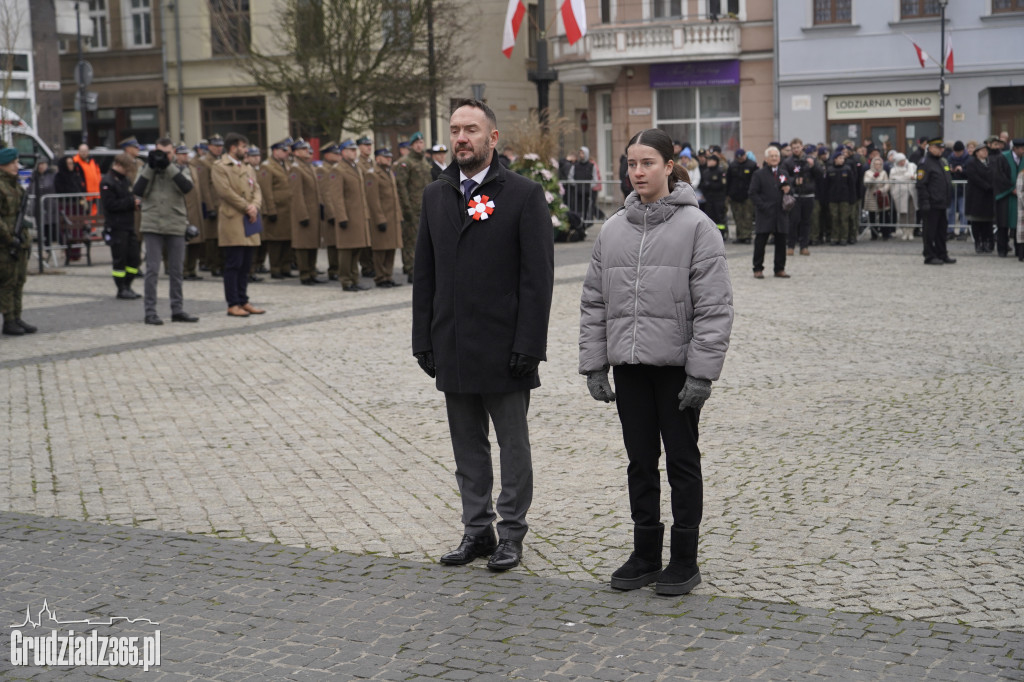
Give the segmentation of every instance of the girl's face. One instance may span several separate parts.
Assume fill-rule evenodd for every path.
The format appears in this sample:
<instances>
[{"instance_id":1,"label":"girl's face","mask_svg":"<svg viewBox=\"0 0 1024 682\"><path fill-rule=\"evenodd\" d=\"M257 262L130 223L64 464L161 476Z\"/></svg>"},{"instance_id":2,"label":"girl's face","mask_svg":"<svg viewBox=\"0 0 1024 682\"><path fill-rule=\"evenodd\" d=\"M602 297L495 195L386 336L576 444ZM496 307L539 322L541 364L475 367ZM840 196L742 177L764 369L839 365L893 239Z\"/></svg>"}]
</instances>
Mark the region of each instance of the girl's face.
<instances>
[{"instance_id":1,"label":"girl's face","mask_svg":"<svg viewBox=\"0 0 1024 682\"><path fill-rule=\"evenodd\" d=\"M638 195L643 203L650 203L669 195L668 181L673 171L674 165L672 160L665 161L659 152L653 148L643 144L638 143L631 146L627 151L628 174L631 182Z\"/></svg>"},{"instance_id":2,"label":"girl's face","mask_svg":"<svg viewBox=\"0 0 1024 682\"><path fill-rule=\"evenodd\" d=\"M74 169L74 162L73 158L69 157L68 156L65 160L65 168L70 171Z\"/></svg>"},{"instance_id":3,"label":"girl's face","mask_svg":"<svg viewBox=\"0 0 1024 682\"><path fill-rule=\"evenodd\" d=\"M880 157L876 157L871 161L871 166L874 171L880 171L883 167L883 163Z\"/></svg>"}]
</instances>

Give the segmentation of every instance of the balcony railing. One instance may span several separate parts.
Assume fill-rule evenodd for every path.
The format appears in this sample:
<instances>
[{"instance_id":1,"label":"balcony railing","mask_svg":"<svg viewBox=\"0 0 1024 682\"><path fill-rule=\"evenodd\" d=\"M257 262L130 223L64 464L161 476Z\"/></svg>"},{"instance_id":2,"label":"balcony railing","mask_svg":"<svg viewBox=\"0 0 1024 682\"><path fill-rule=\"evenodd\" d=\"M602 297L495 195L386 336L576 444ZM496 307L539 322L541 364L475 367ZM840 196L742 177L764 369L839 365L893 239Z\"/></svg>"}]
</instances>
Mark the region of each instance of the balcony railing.
<instances>
[{"instance_id":1,"label":"balcony railing","mask_svg":"<svg viewBox=\"0 0 1024 682\"><path fill-rule=\"evenodd\" d=\"M565 37L560 35L554 42L553 61L555 65L566 65L583 61L595 66L629 62L634 63L689 58L720 58L735 57L740 54L740 26L736 21L717 22L655 22L590 28L586 36L574 45L569 45Z\"/></svg>"}]
</instances>

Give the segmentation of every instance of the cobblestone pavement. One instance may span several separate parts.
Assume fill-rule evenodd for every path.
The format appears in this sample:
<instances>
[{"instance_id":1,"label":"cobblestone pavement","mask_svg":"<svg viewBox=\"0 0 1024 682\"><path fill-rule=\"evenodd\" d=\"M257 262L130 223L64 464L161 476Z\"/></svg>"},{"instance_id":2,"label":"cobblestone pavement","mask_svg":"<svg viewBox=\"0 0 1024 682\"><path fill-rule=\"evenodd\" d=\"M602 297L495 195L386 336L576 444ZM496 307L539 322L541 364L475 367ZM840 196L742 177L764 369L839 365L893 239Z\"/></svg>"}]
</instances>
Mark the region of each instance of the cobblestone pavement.
<instances>
[{"instance_id":1,"label":"cobblestone pavement","mask_svg":"<svg viewBox=\"0 0 1024 682\"><path fill-rule=\"evenodd\" d=\"M16 667L0 660L0 677L7 679L60 680L94 675L106 679L340 680L363 679L400 680L702 680L799 679L932 680L1021 679L1024 633L827 610L696 592L683 598L661 598L646 590L624 594L590 582L445 567L369 555L357 555L0 513L0 563L6 583L0 594L0 612L22 617L29 601L34 616L45 601L58 619L106 620L113 616L153 621L94 628L107 636L161 636L160 665L146 672L130 667ZM28 636L41 631L30 626L17 630Z\"/></svg>"},{"instance_id":2,"label":"cobblestone pavement","mask_svg":"<svg viewBox=\"0 0 1024 682\"><path fill-rule=\"evenodd\" d=\"M675 610L730 604L774 613L799 612L856 623L873 617L923 630L937 627L984 628L1006 635L1024 632L1024 524L1020 524L1024 481L1024 338L1024 267L1015 260L975 256L964 243L950 243L956 266L924 267L918 242L815 248L811 256L790 258L791 281L750 277L750 246L728 246L738 313L725 371L701 417L706 502L701 544L703 584ZM88 535L110 524L131 543L151 530L253 542L202 545L239 553L277 551L418 576L408 591L429 606L432 588L455 575L464 589L482 599L497 579L484 571L431 566L460 536L458 504L442 399L409 355L410 287L344 295L337 286L301 287L293 281L252 284L250 294L269 314L243 320L226 318L219 279L185 283L186 309L202 317L197 325L143 326L141 304L114 300L106 264L29 278L25 318L44 329L34 337L0 338L0 431L11 434L0 448L0 511L90 522ZM559 246L548 361L530 407L537 484L523 569L500 583L544 591L572 589L607 601L606 579L629 552L629 520L621 439L613 407L592 401L575 369L579 290L592 242ZM634 595L616 596L614 608L637 616L665 601ZM1022 678L1020 647L1006 654L1010 664L977 671ZM0 591L4 599L24 602L28 582ZM166 283L162 279L160 312L167 318ZM624 632L644 631L639 621L621 625ZM553 674L588 677L559 668L543 668Z\"/></svg>"}]
</instances>

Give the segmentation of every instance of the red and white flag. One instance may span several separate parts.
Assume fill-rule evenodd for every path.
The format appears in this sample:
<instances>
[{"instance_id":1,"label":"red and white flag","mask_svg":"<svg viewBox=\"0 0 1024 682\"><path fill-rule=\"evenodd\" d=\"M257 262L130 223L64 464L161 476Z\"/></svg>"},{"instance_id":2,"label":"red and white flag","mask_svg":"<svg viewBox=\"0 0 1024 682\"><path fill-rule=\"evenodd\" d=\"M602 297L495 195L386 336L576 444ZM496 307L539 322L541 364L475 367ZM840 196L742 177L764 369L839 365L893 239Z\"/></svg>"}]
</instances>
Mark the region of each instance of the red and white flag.
<instances>
[{"instance_id":1,"label":"red and white flag","mask_svg":"<svg viewBox=\"0 0 1024 682\"><path fill-rule=\"evenodd\" d=\"M509 0L505 18L502 51L507 58L511 58L511 56L520 27L526 12L526 7L521 0Z\"/></svg>"},{"instance_id":2,"label":"red and white flag","mask_svg":"<svg viewBox=\"0 0 1024 682\"><path fill-rule=\"evenodd\" d=\"M586 35L587 30L586 11L585 0L564 0L561 9L561 15L568 42L572 45Z\"/></svg>"},{"instance_id":3,"label":"red and white flag","mask_svg":"<svg viewBox=\"0 0 1024 682\"><path fill-rule=\"evenodd\" d=\"M945 70L951 73L954 73L954 61L952 44L951 39L951 34L947 34L946 39L946 52L944 61L945 63Z\"/></svg>"},{"instance_id":4,"label":"red and white flag","mask_svg":"<svg viewBox=\"0 0 1024 682\"><path fill-rule=\"evenodd\" d=\"M918 59L922 68L926 67L926 62L928 58L927 53L919 46L915 42L913 45L916 51Z\"/></svg>"}]
</instances>

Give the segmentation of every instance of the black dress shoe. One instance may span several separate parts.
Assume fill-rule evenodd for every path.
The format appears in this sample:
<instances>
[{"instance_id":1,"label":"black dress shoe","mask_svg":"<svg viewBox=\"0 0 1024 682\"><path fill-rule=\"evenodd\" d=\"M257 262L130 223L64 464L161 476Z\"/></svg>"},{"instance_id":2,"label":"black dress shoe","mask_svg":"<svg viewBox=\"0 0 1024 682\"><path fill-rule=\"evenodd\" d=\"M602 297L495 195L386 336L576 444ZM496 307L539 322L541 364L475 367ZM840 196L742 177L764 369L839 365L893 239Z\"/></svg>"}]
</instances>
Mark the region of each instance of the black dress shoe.
<instances>
[{"instance_id":1,"label":"black dress shoe","mask_svg":"<svg viewBox=\"0 0 1024 682\"><path fill-rule=\"evenodd\" d=\"M212 277L223 277L223 272L220 270L211 270L210 272Z\"/></svg>"},{"instance_id":2,"label":"black dress shoe","mask_svg":"<svg viewBox=\"0 0 1024 682\"><path fill-rule=\"evenodd\" d=\"M392 280L385 280L376 283L376 286L380 288L393 288L402 285Z\"/></svg>"},{"instance_id":3,"label":"black dress shoe","mask_svg":"<svg viewBox=\"0 0 1024 682\"><path fill-rule=\"evenodd\" d=\"M276 280L281 279L285 279L286 275L278 273L273 273L272 275L271 273L271 278Z\"/></svg>"},{"instance_id":4,"label":"black dress shoe","mask_svg":"<svg viewBox=\"0 0 1024 682\"><path fill-rule=\"evenodd\" d=\"M957 262L955 258L952 258L947 255L941 259L943 263L949 264L953 264Z\"/></svg>"},{"instance_id":5,"label":"black dress shoe","mask_svg":"<svg viewBox=\"0 0 1024 682\"><path fill-rule=\"evenodd\" d=\"M494 552L497 546L497 541L493 529L482 535L464 535L459 547L441 556L439 560L443 565L465 565L477 558L489 556Z\"/></svg>"},{"instance_id":6,"label":"black dress shoe","mask_svg":"<svg viewBox=\"0 0 1024 682\"><path fill-rule=\"evenodd\" d=\"M327 277L329 281L338 281L338 279L339 279L337 274L331 274Z\"/></svg>"},{"instance_id":7,"label":"black dress shoe","mask_svg":"<svg viewBox=\"0 0 1024 682\"><path fill-rule=\"evenodd\" d=\"M364 291L364 288L355 284L350 285L343 285L341 290L348 292L359 292Z\"/></svg>"},{"instance_id":8,"label":"black dress shoe","mask_svg":"<svg viewBox=\"0 0 1024 682\"><path fill-rule=\"evenodd\" d=\"M499 542L498 546L488 561L487 568L494 571L505 571L514 568L520 564L522 553L522 542L505 539Z\"/></svg>"},{"instance_id":9,"label":"black dress shoe","mask_svg":"<svg viewBox=\"0 0 1024 682\"><path fill-rule=\"evenodd\" d=\"M192 275L188 275L184 276L184 279L190 281L195 281L204 279L203 277L195 274L190 274Z\"/></svg>"},{"instance_id":10,"label":"black dress shoe","mask_svg":"<svg viewBox=\"0 0 1024 682\"><path fill-rule=\"evenodd\" d=\"M19 318L15 320L16 324L20 326L25 333L28 334L36 333L38 331L37 327L29 324Z\"/></svg>"},{"instance_id":11,"label":"black dress shoe","mask_svg":"<svg viewBox=\"0 0 1024 682\"><path fill-rule=\"evenodd\" d=\"M413 273L408 273L407 276L407 282L411 284L413 283Z\"/></svg>"},{"instance_id":12,"label":"black dress shoe","mask_svg":"<svg viewBox=\"0 0 1024 682\"><path fill-rule=\"evenodd\" d=\"M256 276L257 275L249 275L248 280L248 282L253 283L258 283L264 281L264 278Z\"/></svg>"},{"instance_id":13,"label":"black dress shoe","mask_svg":"<svg viewBox=\"0 0 1024 682\"><path fill-rule=\"evenodd\" d=\"M316 280L311 278L309 279L301 279L300 282L303 285L311 286L317 284Z\"/></svg>"},{"instance_id":14,"label":"black dress shoe","mask_svg":"<svg viewBox=\"0 0 1024 682\"><path fill-rule=\"evenodd\" d=\"M156 315L147 315L144 320L145 324L152 325L163 325L163 320Z\"/></svg>"},{"instance_id":15,"label":"black dress shoe","mask_svg":"<svg viewBox=\"0 0 1024 682\"><path fill-rule=\"evenodd\" d=\"M264 265L262 265L257 268L257 273L262 274L266 274L270 272L269 268Z\"/></svg>"},{"instance_id":16,"label":"black dress shoe","mask_svg":"<svg viewBox=\"0 0 1024 682\"><path fill-rule=\"evenodd\" d=\"M939 258L930 258L924 261L926 265L943 265L944 261Z\"/></svg>"},{"instance_id":17,"label":"black dress shoe","mask_svg":"<svg viewBox=\"0 0 1024 682\"><path fill-rule=\"evenodd\" d=\"M200 319L196 316L191 315L184 311L182 312L172 314L171 318L172 322L180 322L191 323L196 322Z\"/></svg>"},{"instance_id":18,"label":"black dress shoe","mask_svg":"<svg viewBox=\"0 0 1024 682\"><path fill-rule=\"evenodd\" d=\"M135 292L130 289L126 288L121 290L117 292L116 298L124 300L137 300L140 296Z\"/></svg>"}]
</instances>

